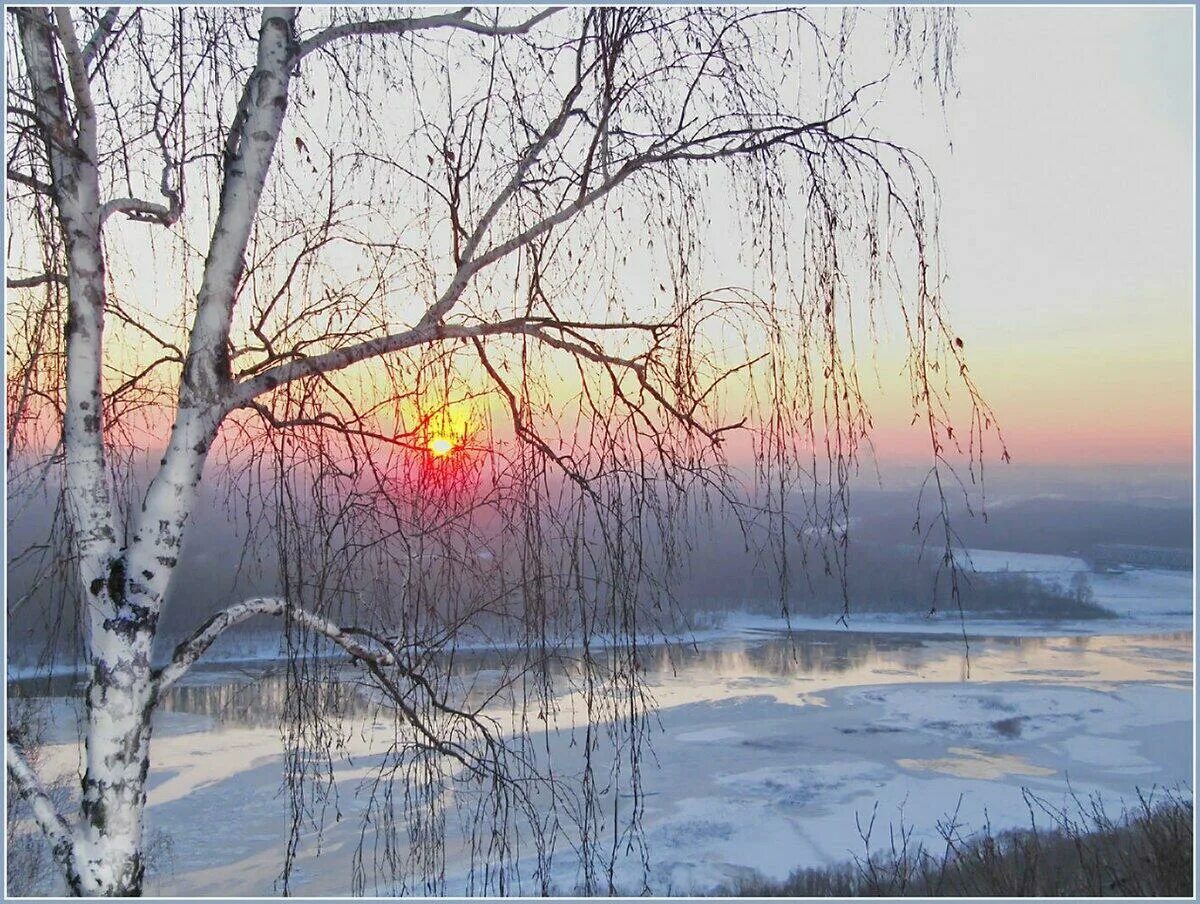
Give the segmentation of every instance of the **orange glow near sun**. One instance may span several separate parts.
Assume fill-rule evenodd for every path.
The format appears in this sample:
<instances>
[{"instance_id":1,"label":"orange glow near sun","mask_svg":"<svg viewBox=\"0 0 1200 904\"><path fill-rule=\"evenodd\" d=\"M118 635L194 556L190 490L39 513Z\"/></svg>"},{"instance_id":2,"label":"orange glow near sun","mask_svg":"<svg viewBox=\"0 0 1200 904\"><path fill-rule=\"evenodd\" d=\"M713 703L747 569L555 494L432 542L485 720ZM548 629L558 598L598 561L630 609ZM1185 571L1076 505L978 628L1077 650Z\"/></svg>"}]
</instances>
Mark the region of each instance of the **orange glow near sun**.
<instances>
[{"instance_id":1,"label":"orange glow near sun","mask_svg":"<svg viewBox=\"0 0 1200 904\"><path fill-rule=\"evenodd\" d=\"M451 454L455 447L455 443L450 439L444 436L434 436L429 440L428 447L431 454L436 457L445 457Z\"/></svg>"}]
</instances>

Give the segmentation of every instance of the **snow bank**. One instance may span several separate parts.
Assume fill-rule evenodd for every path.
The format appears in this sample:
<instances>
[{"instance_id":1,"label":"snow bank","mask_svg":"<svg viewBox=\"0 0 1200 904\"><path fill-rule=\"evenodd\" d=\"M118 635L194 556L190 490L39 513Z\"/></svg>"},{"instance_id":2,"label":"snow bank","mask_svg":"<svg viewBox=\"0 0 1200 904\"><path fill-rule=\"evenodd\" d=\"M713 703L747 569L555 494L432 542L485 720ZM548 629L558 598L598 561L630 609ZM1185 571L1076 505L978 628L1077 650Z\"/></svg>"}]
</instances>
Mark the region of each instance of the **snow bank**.
<instances>
[{"instance_id":1,"label":"snow bank","mask_svg":"<svg viewBox=\"0 0 1200 904\"><path fill-rule=\"evenodd\" d=\"M966 563L968 568L978 573L1013 572L1033 575L1089 572L1087 564L1080 558L1057 555L982 549L967 549L966 554Z\"/></svg>"}]
</instances>

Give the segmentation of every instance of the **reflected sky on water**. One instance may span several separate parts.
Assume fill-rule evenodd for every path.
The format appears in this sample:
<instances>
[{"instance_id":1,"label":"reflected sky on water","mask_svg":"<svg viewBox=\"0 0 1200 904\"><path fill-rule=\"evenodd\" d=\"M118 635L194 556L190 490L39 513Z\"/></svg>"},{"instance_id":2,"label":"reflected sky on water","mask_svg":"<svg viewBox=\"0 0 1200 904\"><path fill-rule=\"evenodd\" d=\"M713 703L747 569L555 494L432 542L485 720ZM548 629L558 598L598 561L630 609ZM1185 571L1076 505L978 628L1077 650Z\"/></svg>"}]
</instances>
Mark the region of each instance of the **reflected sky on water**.
<instances>
[{"instance_id":1,"label":"reflected sky on water","mask_svg":"<svg viewBox=\"0 0 1200 904\"><path fill-rule=\"evenodd\" d=\"M1086 687L1135 680L1189 688L1192 683L1192 632L1129 636L971 638L968 646L961 637L800 631L790 637L774 632L694 645L651 645L638 648L638 664L651 695L661 708L749 693L771 695L782 701L821 704L820 692L840 687L921 682L1049 681ZM375 721L389 714L361 670L345 662L325 660L290 665L284 661L198 667L168 692L160 711L211 718L216 727L265 727L281 724L296 704L294 690L300 678L323 711ZM500 687L520 677L514 666L514 653L456 652L449 670L453 697L479 705ZM10 696L80 696L83 687L75 676L10 683ZM570 655L556 661L548 674L555 694L569 695L582 666ZM603 661L609 651L593 653Z\"/></svg>"}]
</instances>

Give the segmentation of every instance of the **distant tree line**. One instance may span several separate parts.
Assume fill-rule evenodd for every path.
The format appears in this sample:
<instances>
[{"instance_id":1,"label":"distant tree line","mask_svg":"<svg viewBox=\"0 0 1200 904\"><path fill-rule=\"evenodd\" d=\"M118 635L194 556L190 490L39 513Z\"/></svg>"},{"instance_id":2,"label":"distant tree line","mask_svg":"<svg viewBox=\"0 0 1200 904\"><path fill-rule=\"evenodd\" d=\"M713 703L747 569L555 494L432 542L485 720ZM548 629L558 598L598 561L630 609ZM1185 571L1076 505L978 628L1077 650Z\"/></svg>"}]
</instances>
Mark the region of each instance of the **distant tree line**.
<instances>
[{"instance_id":1,"label":"distant tree line","mask_svg":"<svg viewBox=\"0 0 1200 904\"><path fill-rule=\"evenodd\" d=\"M938 576L938 550L921 556L914 547L856 541L849 543L845 579L835 571L825 572L819 560L804 560L798 548L796 577L783 598L790 612L819 615L839 613L848 607L851 613L916 613L958 611L944 572ZM977 573L965 572L960 579L961 603L965 611L1023 618L1107 618L1113 614L1095 603L1087 575L1079 574L1067 587L1015 572ZM697 609L748 609L767 612L780 608L779 588L749 561L735 565L736 554L727 548L694 564L687 585L688 606Z\"/></svg>"}]
</instances>

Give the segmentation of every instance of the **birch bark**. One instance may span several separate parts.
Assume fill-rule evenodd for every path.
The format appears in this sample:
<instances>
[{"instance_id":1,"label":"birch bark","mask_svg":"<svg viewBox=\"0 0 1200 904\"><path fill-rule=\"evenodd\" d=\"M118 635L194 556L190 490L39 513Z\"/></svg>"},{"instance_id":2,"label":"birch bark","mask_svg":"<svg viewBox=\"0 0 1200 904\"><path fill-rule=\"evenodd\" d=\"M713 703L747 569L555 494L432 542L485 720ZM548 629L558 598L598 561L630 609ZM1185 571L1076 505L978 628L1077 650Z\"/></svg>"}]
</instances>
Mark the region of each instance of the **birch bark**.
<instances>
[{"instance_id":1,"label":"birch bark","mask_svg":"<svg viewBox=\"0 0 1200 904\"><path fill-rule=\"evenodd\" d=\"M286 110L289 85L298 50L294 32L295 8L268 8L263 11L256 66L247 83L226 144L220 208L206 264L172 431L163 461L129 530L128 547L118 548L116 519L105 470L102 373L105 278L95 113L84 59L68 9L26 10L19 15L21 40L54 178L54 201L66 240L69 274L64 439L70 519L76 549L89 667L85 768L79 820L71 839L68 884L76 895L140 895L144 881L143 828L152 713L158 695L150 664L157 623L211 442L226 411L230 379L227 346L234 303L247 243ZM58 849L63 845L62 820L38 820ZM59 70L56 37L66 64L66 81ZM74 123L68 107L67 84L74 107Z\"/></svg>"}]
</instances>

